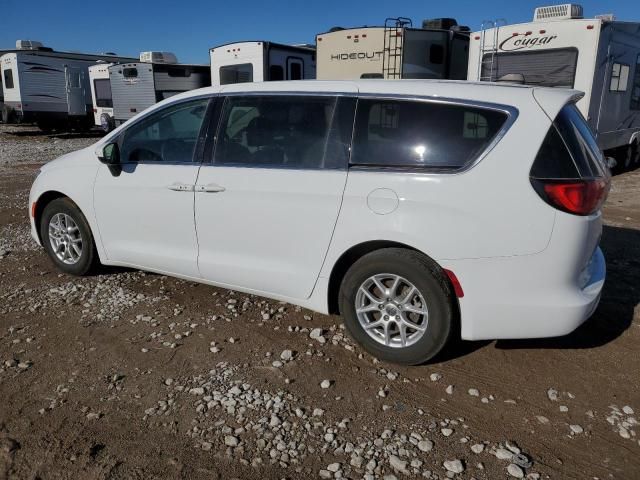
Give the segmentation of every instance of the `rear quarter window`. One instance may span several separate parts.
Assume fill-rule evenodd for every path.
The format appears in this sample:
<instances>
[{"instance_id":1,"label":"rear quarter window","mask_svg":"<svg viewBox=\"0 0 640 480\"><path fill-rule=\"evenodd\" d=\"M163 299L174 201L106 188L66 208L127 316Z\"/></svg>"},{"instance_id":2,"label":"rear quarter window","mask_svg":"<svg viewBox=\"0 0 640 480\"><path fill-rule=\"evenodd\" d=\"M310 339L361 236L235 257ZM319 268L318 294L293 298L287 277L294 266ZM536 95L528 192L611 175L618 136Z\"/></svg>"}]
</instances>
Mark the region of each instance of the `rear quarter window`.
<instances>
[{"instance_id":1,"label":"rear quarter window","mask_svg":"<svg viewBox=\"0 0 640 480\"><path fill-rule=\"evenodd\" d=\"M473 162L490 144L505 123L508 117L507 113L502 111L462 105L403 100L359 99L357 111L351 165L454 170L464 168Z\"/></svg>"}]
</instances>

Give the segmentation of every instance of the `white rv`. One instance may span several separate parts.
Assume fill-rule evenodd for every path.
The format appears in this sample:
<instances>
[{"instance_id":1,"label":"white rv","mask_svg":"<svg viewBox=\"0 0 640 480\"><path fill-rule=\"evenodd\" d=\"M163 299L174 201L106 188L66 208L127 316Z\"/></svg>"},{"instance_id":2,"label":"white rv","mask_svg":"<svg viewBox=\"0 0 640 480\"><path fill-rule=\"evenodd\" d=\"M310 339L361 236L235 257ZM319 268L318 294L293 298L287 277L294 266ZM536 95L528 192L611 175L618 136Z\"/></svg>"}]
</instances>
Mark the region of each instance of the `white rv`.
<instances>
[{"instance_id":1,"label":"white rv","mask_svg":"<svg viewBox=\"0 0 640 480\"><path fill-rule=\"evenodd\" d=\"M503 26L497 22L489 22L491 27L471 34L468 79L475 81L516 81L524 84L578 89L584 92L584 97L576 103L593 129L600 147L607 155L615 157L619 166L625 168L640 160L640 23L615 21L611 15L588 19L583 18L583 8L575 3L536 8L533 22Z\"/></svg>"},{"instance_id":2,"label":"white rv","mask_svg":"<svg viewBox=\"0 0 640 480\"><path fill-rule=\"evenodd\" d=\"M282 80L316 79L316 69L315 48L309 46L287 45L264 41L252 41L232 43L219 46L210 49L211 76L213 85L221 85L237 83Z\"/></svg>"},{"instance_id":3,"label":"white rv","mask_svg":"<svg viewBox=\"0 0 640 480\"><path fill-rule=\"evenodd\" d=\"M407 78L424 79L466 79L469 37L468 27L458 26L456 21L451 18L424 20L422 28L413 28L411 20L403 17L386 19L384 27L336 28L316 36L317 60L317 79L329 80L372 78L397 79Z\"/></svg>"},{"instance_id":4,"label":"white rv","mask_svg":"<svg viewBox=\"0 0 640 480\"><path fill-rule=\"evenodd\" d=\"M167 52L141 52L140 61L116 64L108 67L112 98L114 126L118 126L153 104L179 93L211 85L210 71L208 65L197 65L179 64L174 54Z\"/></svg>"},{"instance_id":5,"label":"white rv","mask_svg":"<svg viewBox=\"0 0 640 480\"><path fill-rule=\"evenodd\" d=\"M60 52L44 47L39 42L25 41L17 41L15 50L3 54L0 58L0 65L4 98L3 117L7 120L15 119L20 122L35 122L42 130L88 129L93 126L92 106L88 71L88 67L98 61L128 61L130 58L120 58L110 54L100 55Z\"/></svg>"},{"instance_id":6,"label":"white rv","mask_svg":"<svg viewBox=\"0 0 640 480\"><path fill-rule=\"evenodd\" d=\"M113 111L113 102L109 74L109 68L114 63L98 63L88 67L93 109L94 125L98 126L107 133L115 127Z\"/></svg>"}]
</instances>

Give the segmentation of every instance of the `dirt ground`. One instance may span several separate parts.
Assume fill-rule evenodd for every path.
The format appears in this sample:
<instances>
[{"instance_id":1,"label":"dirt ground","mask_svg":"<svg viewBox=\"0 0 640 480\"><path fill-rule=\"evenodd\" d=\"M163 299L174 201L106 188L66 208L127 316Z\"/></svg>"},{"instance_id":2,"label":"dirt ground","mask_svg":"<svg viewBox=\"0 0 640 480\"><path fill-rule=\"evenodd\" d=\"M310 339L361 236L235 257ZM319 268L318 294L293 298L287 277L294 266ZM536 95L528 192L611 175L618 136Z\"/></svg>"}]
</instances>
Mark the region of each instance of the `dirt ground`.
<instances>
[{"instance_id":1,"label":"dirt ground","mask_svg":"<svg viewBox=\"0 0 640 480\"><path fill-rule=\"evenodd\" d=\"M141 272L111 269L86 279L60 275L28 235L27 193L40 165L65 152L92 143L96 138L43 135L28 127L0 127L0 479L131 479L172 478L205 479L256 478L465 478L640 479L640 354L640 170L617 175L604 212L605 224L602 245L608 264L608 277L600 306L590 320L567 337L526 341L460 342L438 363L406 368L377 362L349 339L338 317L328 317L269 300ZM329 389L319 386L329 379Z\"/></svg>"}]
</instances>

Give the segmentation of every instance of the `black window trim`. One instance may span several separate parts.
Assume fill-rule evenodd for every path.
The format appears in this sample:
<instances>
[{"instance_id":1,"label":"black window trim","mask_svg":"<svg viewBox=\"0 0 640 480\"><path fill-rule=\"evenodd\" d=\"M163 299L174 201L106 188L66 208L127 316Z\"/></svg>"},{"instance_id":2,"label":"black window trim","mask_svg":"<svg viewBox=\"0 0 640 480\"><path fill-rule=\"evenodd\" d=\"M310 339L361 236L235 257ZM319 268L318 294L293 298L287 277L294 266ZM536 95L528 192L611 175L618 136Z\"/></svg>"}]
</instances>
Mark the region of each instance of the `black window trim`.
<instances>
[{"instance_id":1,"label":"black window trim","mask_svg":"<svg viewBox=\"0 0 640 480\"><path fill-rule=\"evenodd\" d=\"M194 150L193 156L191 161L176 162L156 161L130 161L122 162L122 165L136 165L140 164L149 165L184 165L189 166L198 165L202 165L203 161L204 148L213 112L218 99L218 94L204 94L180 100L159 108L154 109L137 118L125 129L111 136L108 136L101 145L101 148L111 143L117 143L119 148L122 149L122 143L126 135L127 131L159 112L166 109L200 100L207 100L206 112L201 125Z\"/></svg>"},{"instance_id":2,"label":"black window trim","mask_svg":"<svg viewBox=\"0 0 640 480\"><path fill-rule=\"evenodd\" d=\"M636 62L634 72L634 77L631 83L629 109L633 111L640 111L640 98L638 98L635 107L634 104L634 90L637 84L640 89L640 52L636 58Z\"/></svg>"},{"instance_id":3,"label":"black window trim","mask_svg":"<svg viewBox=\"0 0 640 480\"><path fill-rule=\"evenodd\" d=\"M105 98L103 97L99 99L98 96L98 89L96 83L96 82L101 81L105 81L110 84L110 80L107 78L94 78L93 81L93 89L97 108L102 108L113 109L113 94L109 100L111 101L111 106L102 106L97 103L101 100L105 100ZM111 91L111 87L110 85L110 89Z\"/></svg>"}]
</instances>

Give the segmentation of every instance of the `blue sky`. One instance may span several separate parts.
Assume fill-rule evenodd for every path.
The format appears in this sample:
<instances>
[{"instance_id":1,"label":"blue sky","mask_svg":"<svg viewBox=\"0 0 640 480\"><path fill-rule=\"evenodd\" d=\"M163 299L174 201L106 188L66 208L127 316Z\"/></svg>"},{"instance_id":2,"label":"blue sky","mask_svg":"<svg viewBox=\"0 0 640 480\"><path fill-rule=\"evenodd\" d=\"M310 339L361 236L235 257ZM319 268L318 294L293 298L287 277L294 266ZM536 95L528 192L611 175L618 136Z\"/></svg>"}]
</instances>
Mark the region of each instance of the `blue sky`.
<instances>
[{"instance_id":1,"label":"blue sky","mask_svg":"<svg viewBox=\"0 0 640 480\"><path fill-rule=\"evenodd\" d=\"M365 1L333 0L286 2L250 0L222 1L158 0L153 1L109 0L83 2L76 0L2 0L2 28L0 32L0 49L14 47L16 38L38 40L57 50L72 50L90 53L112 51L122 55L138 56L139 51L150 50L173 51L181 62L209 63L208 48L219 44L243 40L269 40L286 43L313 43L316 33L324 32L335 26L380 25L388 17L407 16L418 26L424 18L452 17L475 30L479 28L483 19L504 18L510 23L530 21L535 7L554 3L516 0L508 3L503 0L426 2L422 1ZM586 16L613 12L619 20L640 21L640 9L636 0L590 1L582 1Z\"/></svg>"}]
</instances>

